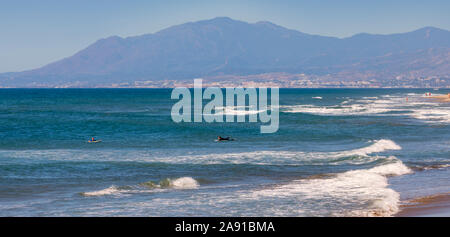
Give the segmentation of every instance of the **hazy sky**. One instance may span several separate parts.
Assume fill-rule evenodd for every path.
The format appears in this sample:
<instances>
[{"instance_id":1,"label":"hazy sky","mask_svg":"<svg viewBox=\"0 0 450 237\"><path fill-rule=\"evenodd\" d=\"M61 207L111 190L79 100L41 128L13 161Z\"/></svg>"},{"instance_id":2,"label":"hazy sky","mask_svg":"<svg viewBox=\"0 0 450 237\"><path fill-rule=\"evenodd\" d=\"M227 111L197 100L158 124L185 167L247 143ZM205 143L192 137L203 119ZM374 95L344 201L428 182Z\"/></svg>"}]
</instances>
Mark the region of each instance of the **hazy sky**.
<instances>
[{"instance_id":1,"label":"hazy sky","mask_svg":"<svg viewBox=\"0 0 450 237\"><path fill-rule=\"evenodd\" d=\"M180 0L149 1L137 0L20 0L0 0L0 72L19 71L36 68L71 55L99 39L114 35L118 35L123 37L151 33L176 24L224 16L253 23L258 21L267 20L279 25L306 33L340 37L347 37L360 32L385 34L411 31L426 26L432 26L450 30L450 0L407 1L363 0L354 1L336 0L297 1L281 0L274 1L262 0L246 1Z\"/></svg>"}]
</instances>

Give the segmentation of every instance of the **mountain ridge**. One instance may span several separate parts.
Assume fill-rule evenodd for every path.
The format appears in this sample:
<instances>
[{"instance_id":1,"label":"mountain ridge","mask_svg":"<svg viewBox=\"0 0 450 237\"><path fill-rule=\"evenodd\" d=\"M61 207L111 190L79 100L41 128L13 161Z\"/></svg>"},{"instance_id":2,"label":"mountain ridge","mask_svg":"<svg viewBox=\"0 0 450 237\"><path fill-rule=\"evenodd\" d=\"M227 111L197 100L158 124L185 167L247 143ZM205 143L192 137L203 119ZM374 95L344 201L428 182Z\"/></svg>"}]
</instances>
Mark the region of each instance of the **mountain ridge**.
<instances>
[{"instance_id":1,"label":"mountain ridge","mask_svg":"<svg viewBox=\"0 0 450 237\"><path fill-rule=\"evenodd\" d=\"M223 75L247 75L265 73L303 73L315 75L333 74L348 70L360 73L359 70L376 70L375 59L388 55L402 59L401 65L414 65L422 51L430 49L438 50L439 57L445 57L446 50L450 48L450 31L432 27L424 27L410 32L391 34L375 34L361 33L345 38L341 38L308 34L283 27L267 21L252 23L234 20L227 17L218 17L212 19L186 23L169 27L154 33L127 37L112 36L100 39L87 47L70 56L36 69L20 72L0 74L0 86L31 86L41 84L55 86L79 82L84 85L91 86L147 80L151 81L178 80ZM434 72L428 72L422 76L438 75L445 76L450 74L450 66L446 63ZM393 76L415 70L420 65L413 68L400 70L393 65L383 70L392 70ZM354 65L362 62L366 63L359 68Z\"/></svg>"}]
</instances>

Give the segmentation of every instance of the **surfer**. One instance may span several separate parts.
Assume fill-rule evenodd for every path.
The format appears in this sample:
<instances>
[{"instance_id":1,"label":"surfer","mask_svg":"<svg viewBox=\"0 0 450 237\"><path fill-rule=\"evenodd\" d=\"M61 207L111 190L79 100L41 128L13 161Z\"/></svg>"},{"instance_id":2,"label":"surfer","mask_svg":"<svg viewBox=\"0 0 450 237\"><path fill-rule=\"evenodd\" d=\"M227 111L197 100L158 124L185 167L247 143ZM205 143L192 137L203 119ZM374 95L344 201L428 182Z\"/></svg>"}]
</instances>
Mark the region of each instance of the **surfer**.
<instances>
[{"instance_id":1,"label":"surfer","mask_svg":"<svg viewBox=\"0 0 450 237\"><path fill-rule=\"evenodd\" d=\"M97 140L93 137L87 142L92 143L97 143L101 142L101 140Z\"/></svg>"},{"instance_id":2,"label":"surfer","mask_svg":"<svg viewBox=\"0 0 450 237\"><path fill-rule=\"evenodd\" d=\"M235 140L229 137L224 137L218 136L217 139L217 141L230 141Z\"/></svg>"}]
</instances>

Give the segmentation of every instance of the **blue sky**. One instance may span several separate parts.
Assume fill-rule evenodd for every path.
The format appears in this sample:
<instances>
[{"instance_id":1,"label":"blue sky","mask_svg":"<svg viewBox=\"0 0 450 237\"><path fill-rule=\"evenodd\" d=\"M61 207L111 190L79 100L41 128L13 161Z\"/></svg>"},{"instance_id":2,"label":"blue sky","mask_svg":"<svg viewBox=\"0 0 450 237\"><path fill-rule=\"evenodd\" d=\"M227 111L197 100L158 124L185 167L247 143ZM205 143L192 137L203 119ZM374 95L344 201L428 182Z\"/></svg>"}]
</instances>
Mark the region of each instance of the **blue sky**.
<instances>
[{"instance_id":1,"label":"blue sky","mask_svg":"<svg viewBox=\"0 0 450 237\"><path fill-rule=\"evenodd\" d=\"M318 0L314 1L264 0L246 0L208 1L204 0L176 1L170 0L160 1L126 0L75 0L0 0L0 72L21 71L39 67L73 54L99 39L114 35L118 35L122 37L152 33L172 25L222 16L227 16L234 19L252 22L267 20L282 26L307 33L341 37L347 37L360 32L385 34L411 31L426 26L432 26L450 30L450 1L439 0L417 1L387 1L383 0L371 1L344 1Z\"/></svg>"}]
</instances>

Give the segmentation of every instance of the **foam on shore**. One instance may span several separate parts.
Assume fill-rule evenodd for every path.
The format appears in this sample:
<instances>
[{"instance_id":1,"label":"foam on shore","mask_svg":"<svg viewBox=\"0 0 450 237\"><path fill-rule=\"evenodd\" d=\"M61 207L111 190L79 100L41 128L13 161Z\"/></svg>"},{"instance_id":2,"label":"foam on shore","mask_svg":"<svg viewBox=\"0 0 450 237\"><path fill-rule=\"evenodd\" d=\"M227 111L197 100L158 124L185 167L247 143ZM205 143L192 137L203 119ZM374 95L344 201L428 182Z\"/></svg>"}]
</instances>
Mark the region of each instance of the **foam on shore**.
<instances>
[{"instance_id":1,"label":"foam on shore","mask_svg":"<svg viewBox=\"0 0 450 237\"><path fill-rule=\"evenodd\" d=\"M412 171L407 167L398 159L394 159L393 163L381 165L370 169L354 170L342 173L336 174L330 178L318 179L310 179L298 180L282 185L255 191L251 193L250 197L255 198L268 198L266 197L287 198L298 197L299 201L308 202L316 202L313 200L318 200L325 205L333 205L341 207L348 206L354 208L350 211L343 211L339 210L328 214L332 216L391 216L399 211L400 194L389 188L387 176L396 176L410 173Z\"/></svg>"}]
</instances>

